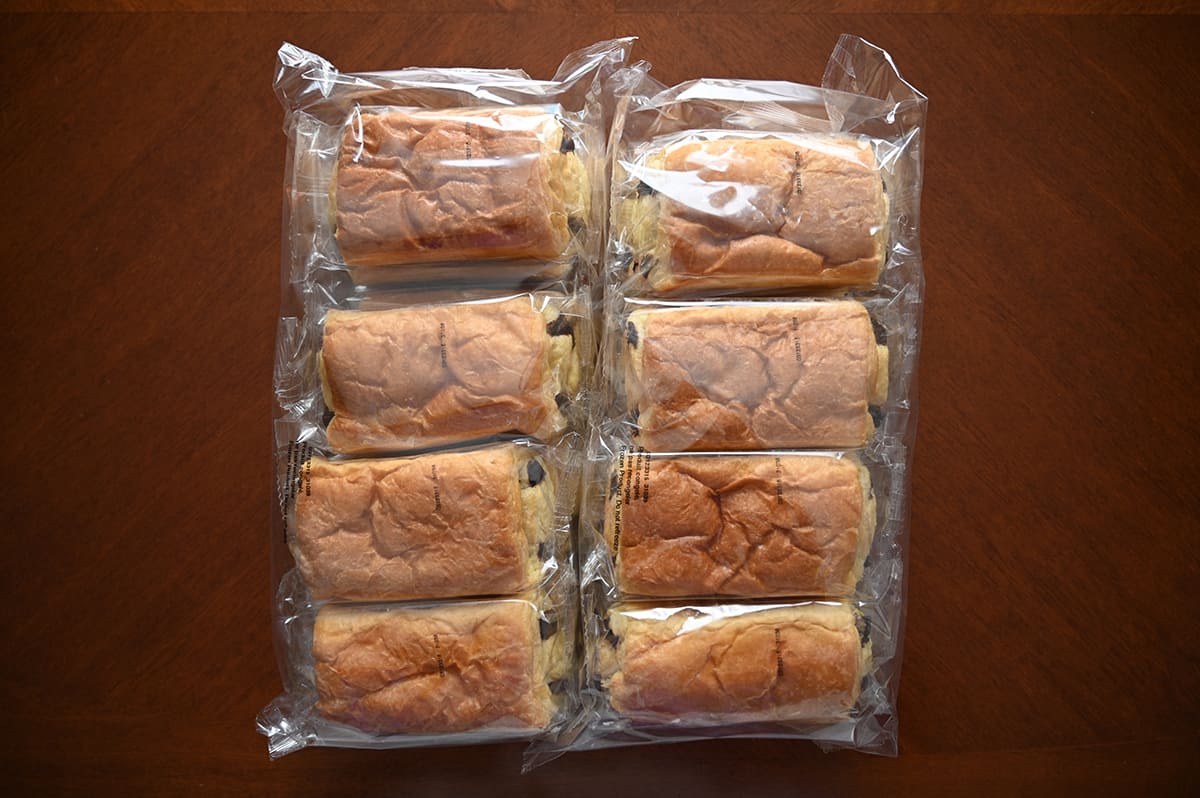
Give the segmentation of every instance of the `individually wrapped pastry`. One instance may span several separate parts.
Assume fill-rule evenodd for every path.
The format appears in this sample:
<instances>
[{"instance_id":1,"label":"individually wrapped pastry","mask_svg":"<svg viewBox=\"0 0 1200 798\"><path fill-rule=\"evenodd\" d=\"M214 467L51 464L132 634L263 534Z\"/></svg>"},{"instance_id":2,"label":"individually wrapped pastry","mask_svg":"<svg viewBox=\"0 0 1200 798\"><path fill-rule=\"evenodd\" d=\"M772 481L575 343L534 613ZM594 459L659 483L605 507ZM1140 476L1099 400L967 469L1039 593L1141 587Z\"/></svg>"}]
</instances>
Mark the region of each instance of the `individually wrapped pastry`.
<instances>
[{"instance_id":1,"label":"individually wrapped pastry","mask_svg":"<svg viewBox=\"0 0 1200 798\"><path fill-rule=\"evenodd\" d=\"M846 136L796 135L700 130L670 135L640 146L621 161L613 189L613 233L628 252L629 279L644 279L650 292L658 295L868 285L876 280L886 260L889 208L879 164L870 141Z\"/></svg>"},{"instance_id":2,"label":"individually wrapped pastry","mask_svg":"<svg viewBox=\"0 0 1200 798\"><path fill-rule=\"evenodd\" d=\"M700 79L665 87L637 63L613 76L617 102L609 148L612 169L600 375L582 485L580 574L585 665L578 732L565 744L537 743L527 761L537 764L558 751L730 737L778 737L894 755L909 488L923 284L919 228L926 98L902 79L887 53L854 36L839 39L820 86L762 80Z\"/></svg>"},{"instance_id":3,"label":"individually wrapped pastry","mask_svg":"<svg viewBox=\"0 0 1200 798\"><path fill-rule=\"evenodd\" d=\"M618 604L608 613L609 637L598 642L597 665L611 711L633 721L686 727L759 722L829 723L847 718L859 699L861 681L871 668L871 645L861 637L855 612L845 604L801 603L782 605L727 605L664 607Z\"/></svg>"},{"instance_id":4,"label":"individually wrapped pastry","mask_svg":"<svg viewBox=\"0 0 1200 798\"><path fill-rule=\"evenodd\" d=\"M538 737L566 721L577 710L572 663L574 595L569 580L558 580L545 592L533 592L497 599L427 603L293 605L282 590L280 639L287 690L259 714L259 730L268 736L271 755L276 758L310 744L363 748L388 748L462 744Z\"/></svg>"},{"instance_id":5,"label":"individually wrapped pastry","mask_svg":"<svg viewBox=\"0 0 1200 798\"><path fill-rule=\"evenodd\" d=\"M285 44L280 50L274 89L285 109L286 158L281 316L276 341L274 438L279 509L273 531L274 632L285 691L258 716L273 758L309 745L386 748L554 739L578 710L578 672L574 658L578 601L571 526L577 505L578 449L593 355L591 281L601 262L607 191L605 143L612 106L607 79L626 62L631 39L606 41L567 55L552 80L535 80L519 70L417 68L347 75L316 55Z\"/></svg>"},{"instance_id":6,"label":"individually wrapped pastry","mask_svg":"<svg viewBox=\"0 0 1200 798\"><path fill-rule=\"evenodd\" d=\"M401 307L389 310L356 311L330 310L325 317L319 367L326 411L333 414L325 431L330 448L339 453L371 453L435 446L509 433L553 439L566 429L568 421L563 409L574 400L579 389L581 366L575 340L580 316L566 314L566 298L544 295L524 295L496 300Z\"/></svg>"},{"instance_id":7,"label":"individually wrapped pastry","mask_svg":"<svg viewBox=\"0 0 1200 798\"><path fill-rule=\"evenodd\" d=\"M518 70L416 68L360 74L342 73L321 57L290 45L280 48L275 90L287 113L285 124L290 143L285 210L288 235L284 275L294 286L327 283L344 274L359 285L501 285L513 289L577 283L577 272L595 268L602 244L608 104L604 81L627 60L630 38L599 43L567 56L552 80L535 80Z\"/></svg>"},{"instance_id":8,"label":"individually wrapped pastry","mask_svg":"<svg viewBox=\"0 0 1200 798\"><path fill-rule=\"evenodd\" d=\"M446 598L520 593L537 585L546 572L557 568L555 535L559 532L556 514L556 467L533 446L504 443L474 450L433 452L406 458L336 460L314 456L304 464L293 499L288 538L295 561L313 598L364 601Z\"/></svg>"},{"instance_id":9,"label":"individually wrapped pastry","mask_svg":"<svg viewBox=\"0 0 1200 798\"><path fill-rule=\"evenodd\" d=\"M883 402L888 391L888 348L877 343L867 307L853 300L830 301L677 303L669 306L631 303L623 328L622 360L625 397L642 445L650 451L687 451L862 446L875 430L869 406Z\"/></svg>"},{"instance_id":10,"label":"individually wrapped pastry","mask_svg":"<svg viewBox=\"0 0 1200 798\"><path fill-rule=\"evenodd\" d=\"M567 256L573 230L586 226L589 200L588 173L574 140L552 109L504 107L435 110L355 107L343 133L334 184L335 237L344 263L354 267L412 263L516 259L561 261Z\"/></svg>"},{"instance_id":11,"label":"individually wrapped pastry","mask_svg":"<svg viewBox=\"0 0 1200 798\"><path fill-rule=\"evenodd\" d=\"M633 65L614 76L618 99L610 140L612 171L607 269L610 281L626 296L786 295L844 290L898 292L920 278L919 215L925 98L899 76L884 52L850 36L831 60L822 86L763 80L698 79L667 87L648 75L645 65Z\"/></svg>"},{"instance_id":12,"label":"individually wrapped pastry","mask_svg":"<svg viewBox=\"0 0 1200 798\"><path fill-rule=\"evenodd\" d=\"M567 660L566 641L546 622L537 604L526 598L422 606L324 606L318 613L313 630L312 651L317 699L316 710L323 718L375 735L440 734L482 730L541 730L551 723L561 704L551 685L564 677Z\"/></svg>"},{"instance_id":13,"label":"individually wrapped pastry","mask_svg":"<svg viewBox=\"0 0 1200 798\"><path fill-rule=\"evenodd\" d=\"M837 453L813 453L665 455L623 451L612 464L604 513L604 539L613 563L617 591L627 596L666 597L738 596L748 598L779 596L839 597L851 595L861 575L876 527L876 508L868 471L856 457Z\"/></svg>"}]
</instances>

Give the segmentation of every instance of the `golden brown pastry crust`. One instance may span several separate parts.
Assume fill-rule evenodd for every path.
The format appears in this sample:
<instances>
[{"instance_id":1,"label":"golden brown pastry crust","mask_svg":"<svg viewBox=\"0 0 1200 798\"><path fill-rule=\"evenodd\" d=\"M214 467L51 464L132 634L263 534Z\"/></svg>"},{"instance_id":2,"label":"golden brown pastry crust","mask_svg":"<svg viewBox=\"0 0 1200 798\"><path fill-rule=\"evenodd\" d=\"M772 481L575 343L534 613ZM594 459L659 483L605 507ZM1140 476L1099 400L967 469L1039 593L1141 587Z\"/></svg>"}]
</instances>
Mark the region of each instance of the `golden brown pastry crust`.
<instances>
[{"instance_id":1,"label":"golden brown pastry crust","mask_svg":"<svg viewBox=\"0 0 1200 798\"><path fill-rule=\"evenodd\" d=\"M551 721L557 706L548 686L548 645L540 639L537 608L523 599L448 604L429 608L325 606L317 615L313 636L314 676L319 697L317 708L324 717L375 734L417 734L458 732L477 729L541 729Z\"/></svg>"},{"instance_id":2,"label":"golden brown pastry crust","mask_svg":"<svg viewBox=\"0 0 1200 798\"><path fill-rule=\"evenodd\" d=\"M875 511L866 470L853 458L815 455L778 455L654 456L630 454L614 465L605 519L605 535L614 558L618 588L626 595L654 597L733 595L748 597L790 596L839 597L854 592L875 527Z\"/></svg>"},{"instance_id":3,"label":"golden brown pastry crust","mask_svg":"<svg viewBox=\"0 0 1200 798\"><path fill-rule=\"evenodd\" d=\"M728 605L704 609L682 607L662 619L650 617L636 605L619 606L610 612L610 626L618 642L602 656L602 669L612 708L619 714L641 721L698 725L761 721L834 721L845 717L856 703L870 651L862 646L852 610L848 606L819 604L768 608Z\"/></svg>"},{"instance_id":4,"label":"golden brown pastry crust","mask_svg":"<svg viewBox=\"0 0 1200 798\"><path fill-rule=\"evenodd\" d=\"M641 442L650 451L689 451L821 447L851 448L865 444L874 430L868 404L882 401L886 390L886 349L876 345L869 316L863 304L852 301L718 304L636 310L629 315L625 353L626 391L630 406L636 410Z\"/></svg>"},{"instance_id":5,"label":"golden brown pastry crust","mask_svg":"<svg viewBox=\"0 0 1200 798\"><path fill-rule=\"evenodd\" d=\"M297 492L289 545L313 598L373 601L511 594L533 587L541 574L538 546L551 537L553 522L553 481L540 463L533 469L539 483L531 486L527 475L532 453L528 448L507 444L474 451L433 453L410 458L334 461L314 457L305 471L303 488Z\"/></svg>"},{"instance_id":6,"label":"golden brown pastry crust","mask_svg":"<svg viewBox=\"0 0 1200 798\"><path fill-rule=\"evenodd\" d=\"M579 367L571 334L550 335L547 326L560 316L557 307L525 295L501 301L422 306L376 311L330 311L326 314L320 363L326 407L334 413L326 432L330 448L341 453L366 453L440 445L509 432L551 439L564 430L568 422L555 401L560 392L572 397L577 387Z\"/></svg>"},{"instance_id":7,"label":"golden brown pastry crust","mask_svg":"<svg viewBox=\"0 0 1200 798\"><path fill-rule=\"evenodd\" d=\"M888 201L871 146L854 138L813 138L805 140L721 138L683 143L650 155L644 163L656 193L629 197L618 211L619 223L628 225L637 268L648 262L647 278L653 291L665 294L704 290L863 285L875 282L886 259Z\"/></svg>"},{"instance_id":8,"label":"golden brown pastry crust","mask_svg":"<svg viewBox=\"0 0 1200 798\"><path fill-rule=\"evenodd\" d=\"M581 216L586 195L584 166L575 153L560 153L564 130L554 115L537 108L513 108L426 110L395 109L355 112L343 135L335 181L336 238L345 263L360 266L480 259L555 259L563 256L570 238L568 216Z\"/></svg>"}]
</instances>

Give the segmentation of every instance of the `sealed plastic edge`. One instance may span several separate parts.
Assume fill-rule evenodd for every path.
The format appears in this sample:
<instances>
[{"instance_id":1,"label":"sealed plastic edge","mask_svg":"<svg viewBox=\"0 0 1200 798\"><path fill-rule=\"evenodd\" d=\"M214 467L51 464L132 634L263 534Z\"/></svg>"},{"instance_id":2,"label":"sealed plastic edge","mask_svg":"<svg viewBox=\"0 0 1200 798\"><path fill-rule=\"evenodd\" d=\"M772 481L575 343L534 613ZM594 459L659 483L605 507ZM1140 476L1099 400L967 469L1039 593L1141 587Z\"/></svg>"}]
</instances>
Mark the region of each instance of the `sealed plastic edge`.
<instances>
[{"instance_id":1,"label":"sealed plastic edge","mask_svg":"<svg viewBox=\"0 0 1200 798\"><path fill-rule=\"evenodd\" d=\"M851 35L840 39L829 61L821 87L773 80L699 79L668 87L647 75L645 65L635 64L618 71L613 77L616 111L608 145L614 173L610 199L613 222L609 246L609 286L628 295L798 295L829 290L850 290L857 294L896 295L907 286L920 285L919 201L923 178L923 143L927 98L901 77L888 53ZM626 201L622 162L637 161L633 154L657 142L692 136L846 138L870 141L883 176L888 198L887 257L877 283L862 279L863 275L835 275L829 281L802 275L788 281L785 271L766 277L749 274L726 274L676 285L670 282L657 286L628 273L635 257L623 232L618 208Z\"/></svg>"},{"instance_id":2,"label":"sealed plastic edge","mask_svg":"<svg viewBox=\"0 0 1200 798\"><path fill-rule=\"evenodd\" d=\"M505 740L526 740L549 734L577 711L571 649L575 634L573 580L564 575L539 593L475 601L364 603L317 603L291 612L281 604L280 615L290 676L284 681L288 688L259 715L259 729L268 736L271 756L281 756L306 745L382 748L469 744ZM411 666L438 673L503 654L518 686L496 684L498 707L482 709L476 721L443 701L434 701L449 714L427 713L418 706L411 715L403 701L393 707L387 694L379 702L371 699L381 673L393 673L399 678ZM526 659L514 660L503 652L491 652L480 637L478 653L470 650L477 621L487 626L490 618L509 623L533 624L524 634L534 644ZM358 645L371 646L377 624L388 626L377 631L411 639L412 646L355 650L346 668L365 661L374 661L369 679L366 671L345 674L349 680L329 677L340 653ZM530 608L529 622L509 617L516 604ZM430 688L433 699L451 683L435 680ZM396 651L417 652L420 662L402 661ZM427 626L438 633L439 640L427 639L418 633ZM528 693L523 686L528 668ZM361 682L365 693L352 686ZM454 630L461 625L465 638Z\"/></svg>"},{"instance_id":3,"label":"sealed plastic edge","mask_svg":"<svg viewBox=\"0 0 1200 798\"><path fill-rule=\"evenodd\" d=\"M896 658L895 627L877 606L860 603L795 601L749 603L622 603L585 619L584 634L586 642L583 713L584 729L571 744L572 751L623 745L732 737L781 737L811 740L826 748L847 747L887 755L896 752L892 666ZM847 616L839 621L835 656L827 657L823 644L775 631L798 621L803 628L813 610ZM703 654L725 632L740 640L749 623L755 633L717 661ZM783 661L784 676L796 689L768 699L748 685L780 679L779 662ZM730 656L740 658L729 665L728 688L746 681L745 690L722 696L726 688L713 670L722 668ZM655 670L684 667L700 681L655 678ZM804 674L805 663L810 661L829 677L812 682ZM653 647L676 642L684 647L670 656L657 656ZM647 694L613 676L633 666L627 677L653 691ZM641 619L632 625L624 623L615 637L609 618ZM615 684L621 696L614 707L610 691ZM724 712L719 709L727 704L747 711ZM699 706L694 712L684 706Z\"/></svg>"},{"instance_id":4,"label":"sealed plastic edge","mask_svg":"<svg viewBox=\"0 0 1200 798\"><path fill-rule=\"evenodd\" d=\"M550 287L565 280L571 290L599 263L606 204L603 199L605 138L612 101L606 86L610 76L627 62L633 37L603 41L566 56L553 80L531 80L521 71L442 68L412 68L393 72L343 73L319 56L286 43L280 50L276 70L276 91L285 109L285 130L290 141L291 175L284 188L296 223L284 232L294 238L291 256L285 256L285 273L296 286L315 280L327 280L319 272L331 270L349 275L334 243L331 219L332 183L343 127L359 107L393 106L430 113L504 113L523 105L557 109L557 119L578 152L561 152L561 159L582 164L575 176L593 186L582 191L582 199L589 207L571 228L571 247L561 260L465 261L441 264L436 257L406 267L354 269L354 277L364 284L400 284L416 287L437 284L465 286L488 283L509 289Z\"/></svg>"}]
</instances>

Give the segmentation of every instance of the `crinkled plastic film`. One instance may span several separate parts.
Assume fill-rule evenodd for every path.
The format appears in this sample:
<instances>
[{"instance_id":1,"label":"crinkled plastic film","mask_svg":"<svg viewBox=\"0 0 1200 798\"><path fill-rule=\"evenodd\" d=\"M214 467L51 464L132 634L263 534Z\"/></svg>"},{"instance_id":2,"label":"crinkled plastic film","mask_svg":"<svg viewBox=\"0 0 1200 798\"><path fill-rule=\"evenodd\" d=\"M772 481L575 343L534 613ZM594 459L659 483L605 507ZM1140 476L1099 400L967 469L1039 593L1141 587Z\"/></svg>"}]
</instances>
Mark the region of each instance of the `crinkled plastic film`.
<instances>
[{"instance_id":1,"label":"crinkled plastic film","mask_svg":"<svg viewBox=\"0 0 1200 798\"><path fill-rule=\"evenodd\" d=\"M858 450L652 453L631 445L614 429L591 454L581 536L587 556L581 563L583 580L596 591L590 598L611 602L735 597L756 600L801 595L878 599L897 587L901 520L895 517L895 490L903 490L904 465L895 448L879 447Z\"/></svg>"},{"instance_id":2,"label":"crinkled plastic film","mask_svg":"<svg viewBox=\"0 0 1200 798\"><path fill-rule=\"evenodd\" d=\"M608 636L599 653L601 672L615 712L629 718L679 725L764 720L793 720L819 722L845 717L856 702L861 675L869 668L870 649L862 640L853 610L841 604L795 604L791 605L722 605L718 607L640 607L636 605L615 605L608 614ZM823 664L823 653L810 638L832 636L833 655ZM727 648L726 659L714 661L707 654L716 648ZM788 682L812 679L816 690ZM830 665L830 675L815 673L822 664Z\"/></svg>"},{"instance_id":3,"label":"crinkled plastic film","mask_svg":"<svg viewBox=\"0 0 1200 798\"><path fill-rule=\"evenodd\" d=\"M623 295L702 296L737 294L785 295L851 287L861 292L891 294L922 289L918 232L926 98L901 78L887 53L856 37L844 36L837 44L820 87L785 82L701 79L666 88L648 75L644 64L625 70L614 79L621 95L609 141L612 161L611 218L607 263L610 283Z\"/></svg>"},{"instance_id":4,"label":"crinkled plastic film","mask_svg":"<svg viewBox=\"0 0 1200 798\"><path fill-rule=\"evenodd\" d=\"M855 137L714 130L665 135L637 148L615 168L613 220L623 235L616 240L618 269L624 269L629 289L660 295L784 290L871 284L878 279L887 255L889 200L883 177L888 167L883 144Z\"/></svg>"},{"instance_id":5,"label":"crinkled plastic film","mask_svg":"<svg viewBox=\"0 0 1200 798\"><path fill-rule=\"evenodd\" d=\"M342 454L372 454L406 451L468 442L507 434L553 440L569 429L582 413L582 391L592 359L591 317L586 300L577 294L546 293L499 296L473 300L426 302L427 297L413 294L374 293L330 307L311 304L305 326L298 326L293 359L276 374L280 401L290 403L300 438L311 438Z\"/></svg>"},{"instance_id":6,"label":"crinkled plastic film","mask_svg":"<svg viewBox=\"0 0 1200 798\"><path fill-rule=\"evenodd\" d=\"M275 634L285 692L258 717L273 757L311 744L379 748L526 739L528 769L567 750L733 736L787 737L884 754L896 753L896 697L902 649L908 504L923 282L918 232L926 98L902 79L885 51L846 35L837 44L820 87L778 82L704 79L666 88L649 77L645 63L625 68L630 39L601 43L568 56L552 81L533 80L516 70L418 69L351 75L290 44L280 50L276 82L288 133L281 311L275 371Z\"/></svg>"},{"instance_id":7,"label":"crinkled plastic film","mask_svg":"<svg viewBox=\"0 0 1200 798\"><path fill-rule=\"evenodd\" d=\"M561 461L570 452L526 439L461 449L441 450L403 457L357 458L307 456L279 486L288 547L310 595L316 600L393 601L515 594L535 589L569 561L571 466Z\"/></svg>"},{"instance_id":8,"label":"crinkled plastic film","mask_svg":"<svg viewBox=\"0 0 1200 798\"><path fill-rule=\"evenodd\" d=\"M280 50L275 89L287 112L284 127L290 138L284 278L293 283L421 285L435 281L444 284L521 286L577 277L579 271L594 267L601 234L595 212L603 214L605 180L603 79L626 59L629 40L613 40L570 55L553 80L539 82L515 70L421 69L352 75L339 72L321 57L286 44Z\"/></svg>"},{"instance_id":9,"label":"crinkled plastic film","mask_svg":"<svg viewBox=\"0 0 1200 798\"><path fill-rule=\"evenodd\" d=\"M555 591L472 601L296 605L288 596L287 579L280 590L280 646L285 665L285 693L260 713L259 729L268 734L270 755L281 756L309 745L364 748L424 747L528 739L565 722L573 711L574 677L571 660L574 632L573 595L556 595ZM564 579L556 587L569 587Z\"/></svg>"},{"instance_id":10,"label":"crinkled plastic film","mask_svg":"<svg viewBox=\"0 0 1200 798\"><path fill-rule=\"evenodd\" d=\"M916 374L923 288L918 227L926 98L902 79L887 53L854 36L840 38L820 87L768 81L698 80L667 88L638 64L614 75L618 100L609 146L612 174L600 350L581 500L580 553L583 652L581 713L555 743L535 745L528 761L535 764L559 751L727 737L782 737L890 755L897 751L896 699L902 651L910 462L915 430Z\"/></svg>"},{"instance_id":11,"label":"crinkled plastic film","mask_svg":"<svg viewBox=\"0 0 1200 798\"><path fill-rule=\"evenodd\" d=\"M257 719L273 758L309 745L386 748L555 738L579 716L576 653L578 598L573 542L584 422L596 348L591 293L603 249L607 78L626 61L630 39L606 41L567 56L552 80L534 80L517 70L421 69L351 75L290 44L280 49L275 88L284 108L288 148L284 198L282 305L275 362L275 507L272 537L275 637L284 691Z\"/></svg>"},{"instance_id":12,"label":"crinkled plastic film","mask_svg":"<svg viewBox=\"0 0 1200 798\"><path fill-rule=\"evenodd\" d=\"M892 442L904 438L915 360L909 356L917 334L908 304L897 297L681 300L626 299L616 296L609 303L600 371L608 377L600 401L608 418L623 420L637 444L656 451L748 450L782 448L842 448L862 446L873 440Z\"/></svg>"}]
</instances>

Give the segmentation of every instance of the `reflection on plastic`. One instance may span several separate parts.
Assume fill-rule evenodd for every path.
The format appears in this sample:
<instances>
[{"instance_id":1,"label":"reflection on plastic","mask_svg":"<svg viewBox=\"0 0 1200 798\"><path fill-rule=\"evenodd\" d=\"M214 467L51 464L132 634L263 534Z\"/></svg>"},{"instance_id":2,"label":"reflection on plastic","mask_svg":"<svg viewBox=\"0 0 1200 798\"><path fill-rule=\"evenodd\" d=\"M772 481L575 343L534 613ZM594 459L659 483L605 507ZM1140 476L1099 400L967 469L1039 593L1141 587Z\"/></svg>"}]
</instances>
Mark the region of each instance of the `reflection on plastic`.
<instances>
[{"instance_id":1,"label":"reflection on plastic","mask_svg":"<svg viewBox=\"0 0 1200 798\"><path fill-rule=\"evenodd\" d=\"M342 73L324 59L286 43L279 51L274 88L284 108L288 144L283 227L282 306L275 365L275 445L278 512L273 529L274 632L284 691L257 718L272 758L312 745L372 748L460 745L553 737L578 713L577 670L571 666L578 600L569 530L576 503L579 436L569 429L582 418L592 341L585 282L600 266L608 78L627 61L631 39L603 41L567 56L552 80L535 80L518 70L416 68L356 74Z\"/></svg>"},{"instance_id":2,"label":"reflection on plastic","mask_svg":"<svg viewBox=\"0 0 1200 798\"><path fill-rule=\"evenodd\" d=\"M537 766L560 751L726 737L782 737L888 755L897 752L896 698L899 678L911 457L923 287L919 227L926 98L901 78L887 53L853 36L839 40L820 87L773 81L699 79L667 88L638 63L613 75L617 103L611 137L612 176L600 388L584 477L579 539L584 655L581 719L563 739L534 743L526 767Z\"/></svg>"},{"instance_id":3,"label":"reflection on plastic","mask_svg":"<svg viewBox=\"0 0 1200 798\"><path fill-rule=\"evenodd\" d=\"M619 606L610 613L609 624L614 640L601 647L600 665L612 710L625 718L683 726L772 721L830 722L846 718L858 699L861 680L870 665L870 643L861 640L854 612L846 605L804 603L779 606L725 605L713 607L649 608Z\"/></svg>"},{"instance_id":4,"label":"reflection on plastic","mask_svg":"<svg viewBox=\"0 0 1200 798\"><path fill-rule=\"evenodd\" d=\"M578 151L554 114L535 108L465 109L438 111L356 108L344 130L335 181L336 237L344 262L353 266L524 258L551 261L567 257L572 226L585 226L588 201L587 172Z\"/></svg>"},{"instance_id":5,"label":"reflection on plastic","mask_svg":"<svg viewBox=\"0 0 1200 798\"><path fill-rule=\"evenodd\" d=\"M620 245L629 249L633 277L644 276L652 292L666 294L739 288L749 290L868 285L877 279L886 258L889 204L871 144L856 139L823 137L733 136L722 131L691 131L640 149L620 164L627 178L624 186L614 185L616 234Z\"/></svg>"}]
</instances>

